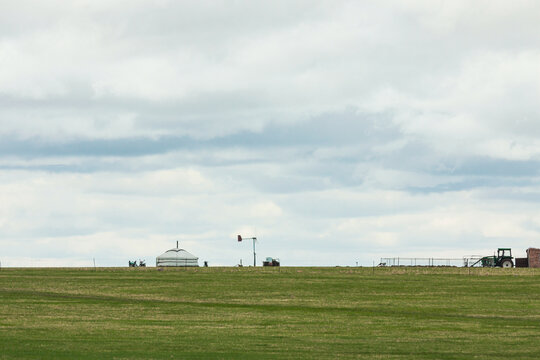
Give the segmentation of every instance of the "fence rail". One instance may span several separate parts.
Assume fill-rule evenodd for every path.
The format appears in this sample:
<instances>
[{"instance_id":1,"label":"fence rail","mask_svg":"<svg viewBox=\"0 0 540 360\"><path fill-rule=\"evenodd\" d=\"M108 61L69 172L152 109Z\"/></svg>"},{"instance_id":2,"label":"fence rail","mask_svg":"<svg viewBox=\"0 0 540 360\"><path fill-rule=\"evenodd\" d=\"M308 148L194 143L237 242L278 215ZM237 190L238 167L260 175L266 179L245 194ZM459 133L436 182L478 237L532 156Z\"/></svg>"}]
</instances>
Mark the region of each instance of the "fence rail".
<instances>
[{"instance_id":1,"label":"fence rail","mask_svg":"<svg viewBox=\"0 0 540 360\"><path fill-rule=\"evenodd\" d=\"M481 257L477 256L467 256L469 257L457 258L437 258L433 257L427 258L417 258L401 257L385 258L381 258L380 261L379 266L418 266L435 267L439 266L454 267L463 267L478 266L476 264Z\"/></svg>"}]
</instances>

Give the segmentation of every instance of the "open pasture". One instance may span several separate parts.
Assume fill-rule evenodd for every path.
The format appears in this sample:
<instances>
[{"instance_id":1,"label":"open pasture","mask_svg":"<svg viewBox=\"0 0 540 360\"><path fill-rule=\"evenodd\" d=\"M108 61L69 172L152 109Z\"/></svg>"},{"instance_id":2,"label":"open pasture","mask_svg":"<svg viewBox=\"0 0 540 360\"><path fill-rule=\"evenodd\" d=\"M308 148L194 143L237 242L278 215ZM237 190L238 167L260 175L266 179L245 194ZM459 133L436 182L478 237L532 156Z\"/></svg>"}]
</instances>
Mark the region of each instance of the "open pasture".
<instances>
[{"instance_id":1,"label":"open pasture","mask_svg":"<svg viewBox=\"0 0 540 360\"><path fill-rule=\"evenodd\" d=\"M192 268L188 269L124 268L79 269L67 268L43 269L0 269L0 359L205 359L518 359L538 359L540 352L540 271L532 269L392 268Z\"/></svg>"}]
</instances>

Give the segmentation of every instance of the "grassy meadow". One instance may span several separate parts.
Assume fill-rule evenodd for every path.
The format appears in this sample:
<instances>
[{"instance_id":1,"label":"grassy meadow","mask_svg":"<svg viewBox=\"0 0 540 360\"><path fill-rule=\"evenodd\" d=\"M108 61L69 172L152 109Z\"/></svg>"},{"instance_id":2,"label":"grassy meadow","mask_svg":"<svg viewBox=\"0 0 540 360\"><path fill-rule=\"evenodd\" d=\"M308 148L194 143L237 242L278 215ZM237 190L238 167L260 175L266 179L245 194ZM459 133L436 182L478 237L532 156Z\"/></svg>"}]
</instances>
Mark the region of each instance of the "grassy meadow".
<instances>
[{"instance_id":1,"label":"grassy meadow","mask_svg":"<svg viewBox=\"0 0 540 360\"><path fill-rule=\"evenodd\" d=\"M540 355L540 269L397 268L200 268L159 270L155 268L41 269L0 269L0 359L362 359L538 359Z\"/></svg>"}]
</instances>

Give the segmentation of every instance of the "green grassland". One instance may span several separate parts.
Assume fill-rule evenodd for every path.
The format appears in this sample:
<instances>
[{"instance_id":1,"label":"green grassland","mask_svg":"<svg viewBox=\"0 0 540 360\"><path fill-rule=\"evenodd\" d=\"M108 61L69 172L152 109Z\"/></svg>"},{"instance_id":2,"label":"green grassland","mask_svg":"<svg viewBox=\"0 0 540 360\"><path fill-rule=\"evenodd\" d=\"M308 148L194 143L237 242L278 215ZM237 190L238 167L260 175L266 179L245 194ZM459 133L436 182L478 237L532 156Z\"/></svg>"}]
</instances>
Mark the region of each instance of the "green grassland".
<instances>
[{"instance_id":1,"label":"green grassland","mask_svg":"<svg viewBox=\"0 0 540 360\"><path fill-rule=\"evenodd\" d=\"M160 272L155 268L51 269L8 269L0 269L0 359L305 359L539 359L540 352L540 269L395 268L214 268L166 269Z\"/></svg>"}]
</instances>

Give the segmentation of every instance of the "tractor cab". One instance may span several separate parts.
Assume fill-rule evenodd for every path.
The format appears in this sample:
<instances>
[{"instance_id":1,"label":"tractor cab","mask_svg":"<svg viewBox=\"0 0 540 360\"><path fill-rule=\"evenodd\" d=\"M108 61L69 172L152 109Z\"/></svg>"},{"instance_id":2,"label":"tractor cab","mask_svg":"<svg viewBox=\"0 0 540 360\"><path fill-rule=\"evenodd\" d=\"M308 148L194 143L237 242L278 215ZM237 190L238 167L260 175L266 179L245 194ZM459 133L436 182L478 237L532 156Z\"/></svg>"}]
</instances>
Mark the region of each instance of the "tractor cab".
<instances>
[{"instance_id":1,"label":"tractor cab","mask_svg":"<svg viewBox=\"0 0 540 360\"><path fill-rule=\"evenodd\" d=\"M496 257L500 258L504 258L502 257L508 258L512 258L511 248L499 248L497 254L499 255Z\"/></svg>"}]
</instances>

